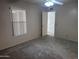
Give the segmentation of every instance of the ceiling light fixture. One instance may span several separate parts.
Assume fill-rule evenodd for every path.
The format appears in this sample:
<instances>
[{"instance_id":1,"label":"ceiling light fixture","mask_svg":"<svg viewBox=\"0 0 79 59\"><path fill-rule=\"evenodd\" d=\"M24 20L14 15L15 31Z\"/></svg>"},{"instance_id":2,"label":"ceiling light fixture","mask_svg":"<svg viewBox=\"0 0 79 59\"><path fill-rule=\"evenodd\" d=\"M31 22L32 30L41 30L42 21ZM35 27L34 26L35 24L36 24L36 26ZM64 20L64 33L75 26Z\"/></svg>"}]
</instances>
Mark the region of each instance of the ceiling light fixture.
<instances>
[{"instance_id":1,"label":"ceiling light fixture","mask_svg":"<svg viewBox=\"0 0 79 59\"><path fill-rule=\"evenodd\" d=\"M55 4L52 2L46 2L44 5L48 7L53 6Z\"/></svg>"}]
</instances>

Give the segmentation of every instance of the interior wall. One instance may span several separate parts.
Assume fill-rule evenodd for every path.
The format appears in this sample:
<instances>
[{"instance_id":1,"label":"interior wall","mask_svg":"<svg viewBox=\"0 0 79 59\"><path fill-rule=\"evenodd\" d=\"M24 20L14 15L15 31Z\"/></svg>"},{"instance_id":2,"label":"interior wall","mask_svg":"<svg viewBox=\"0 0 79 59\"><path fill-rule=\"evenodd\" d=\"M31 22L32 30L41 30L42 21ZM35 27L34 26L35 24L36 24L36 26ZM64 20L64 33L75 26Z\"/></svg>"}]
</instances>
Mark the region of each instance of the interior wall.
<instances>
[{"instance_id":1,"label":"interior wall","mask_svg":"<svg viewBox=\"0 0 79 59\"><path fill-rule=\"evenodd\" d=\"M31 40L37 38L41 36L41 12L38 6L37 6L33 4L29 4L25 2L21 2L10 4L9 4L5 2L0 2L0 50L10 47L14 46L23 42L25 42L29 40ZM25 9L26 11L27 26L27 33L23 35L19 36L16 37L12 35L12 27L11 18L12 20L9 7L11 6L21 8L21 9Z\"/></svg>"},{"instance_id":2,"label":"interior wall","mask_svg":"<svg viewBox=\"0 0 79 59\"><path fill-rule=\"evenodd\" d=\"M47 34L47 26L48 14L47 12L42 12L42 36L48 35Z\"/></svg>"},{"instance_id":3,"label":"interior wall","mask_svg":"<svg viewBox=\"0 0 79 59\"><path fill-rule=\"evenodd\" d=\"M77 2L70 2L65 4L60 8L60 9L56 11L56 23L55 32L55 36L58 38L62 38L74 41L78 41L78 11L77 7L78 9Z\"/></svg>"}]
</instances>

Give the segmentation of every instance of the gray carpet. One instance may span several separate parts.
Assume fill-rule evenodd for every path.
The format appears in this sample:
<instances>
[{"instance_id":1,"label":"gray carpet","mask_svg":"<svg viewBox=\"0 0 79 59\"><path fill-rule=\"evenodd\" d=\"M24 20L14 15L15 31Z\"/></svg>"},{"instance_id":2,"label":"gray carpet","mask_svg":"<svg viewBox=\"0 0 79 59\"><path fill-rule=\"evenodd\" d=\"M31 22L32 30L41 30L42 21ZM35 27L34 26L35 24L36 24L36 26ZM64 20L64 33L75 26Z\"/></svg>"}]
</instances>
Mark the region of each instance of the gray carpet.
<instances>
[{"instance_id":1,"label":"gray carpet","mask_svg":"<svg viewBox=\"0 0 79 59\"><path fill-rule=\"evenodd\" d=\"M78 55L77 57L78 53L78 50L77 45L78 47L77 43L78 44L77 42L70 41L62 39L57 39L49 36L45 36L43 37L38 39L32 40L28 42L18 45L15 47L9 49L3 54L6 54L10 56L10 57L6 59L78 59Z\"/></svg>"}]
</instances>

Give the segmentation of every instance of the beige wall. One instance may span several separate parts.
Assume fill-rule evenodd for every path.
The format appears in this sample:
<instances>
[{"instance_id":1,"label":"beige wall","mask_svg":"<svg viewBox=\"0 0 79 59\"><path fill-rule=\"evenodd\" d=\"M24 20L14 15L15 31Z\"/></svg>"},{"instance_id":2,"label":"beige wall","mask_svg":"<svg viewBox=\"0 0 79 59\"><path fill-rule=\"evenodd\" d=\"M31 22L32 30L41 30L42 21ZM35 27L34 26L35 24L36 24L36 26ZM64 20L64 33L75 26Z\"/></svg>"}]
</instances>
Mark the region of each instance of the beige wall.
<instances>
[{"instance_id":1,"label":"beige wall","mask_svg":"<svg viewBox=\"0 0 79 59\"><path fill-rule=\"evenodd\" d=\"M56 37L61 38L62 38L74 41L78 41L77 35L78 29L78 17L77 12L78 14L77 7L77 2L71 2L64 4L64 6L63 6L58 10L56 12L56 31L55 29L56 32L55 33Z\"/></svg>"},{"instance_id":2,"label":"beige wall","mask_svg":"<svg viewBox=\"0 0 79 59\"><path fill-rule=\"evenodd\" d=\"M48 16L48 12L42 12L42 36L48 35L47 34L47 26Z\"/></svg>"},{"instance_id":3,"label":"beige wall","mask_svg":"<svg viewBox=\"0 0 79 59\"><path fill-rule=\"evenodd\" d=\"M6 3L2 2L4 3L0 2L0 50L3 49L13 46L14 46L23 42L25 42L29 40L37 38L41 36L41 13L40 9L36 6L32 4L24 3L26 2L21 2L10 5L5 2ZM21 36L16 37L12 36L12 29L11 18L10 14L9 10L10 12L9 7L11 6L18 7L24 9L25 9L27 14L26 13L27 17L26 16L27 20L27 34L25 34Z\"/></svg>"}]
</instances>

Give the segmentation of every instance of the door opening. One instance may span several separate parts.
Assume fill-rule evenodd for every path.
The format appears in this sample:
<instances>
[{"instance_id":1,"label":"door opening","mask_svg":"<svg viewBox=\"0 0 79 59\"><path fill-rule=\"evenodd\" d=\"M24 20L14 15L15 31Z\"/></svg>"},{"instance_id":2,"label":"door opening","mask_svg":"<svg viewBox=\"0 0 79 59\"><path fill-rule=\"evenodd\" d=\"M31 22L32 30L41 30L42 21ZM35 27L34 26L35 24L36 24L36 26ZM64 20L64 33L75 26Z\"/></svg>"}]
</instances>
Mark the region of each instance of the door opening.
<instances>
[{"instance_id":1,"label":"door opening","mask_svg":"<svg viewBox=\"0 0 79 59\"><path fill-rule=\"evenodd\" d=\"M55 13L57 12L52 11L54 12L43 12L42 15L42 36L48 35L53 36L54 36L55 30Z\"/></svg>"}]
</instances>

